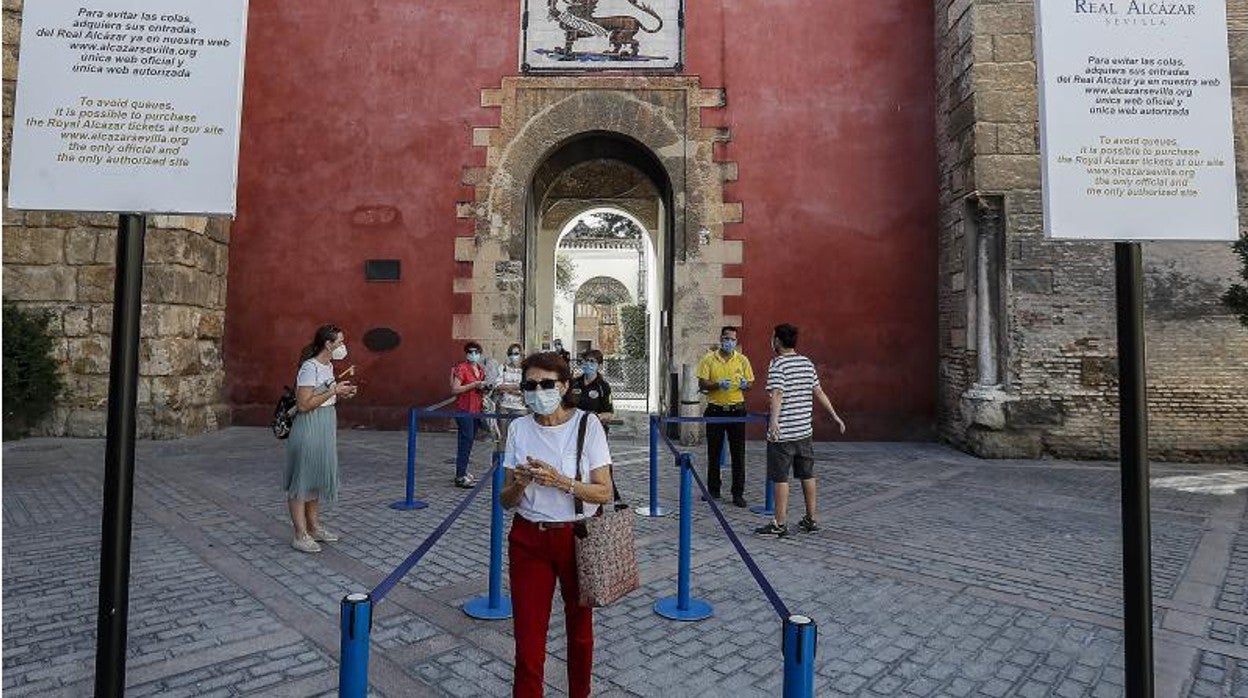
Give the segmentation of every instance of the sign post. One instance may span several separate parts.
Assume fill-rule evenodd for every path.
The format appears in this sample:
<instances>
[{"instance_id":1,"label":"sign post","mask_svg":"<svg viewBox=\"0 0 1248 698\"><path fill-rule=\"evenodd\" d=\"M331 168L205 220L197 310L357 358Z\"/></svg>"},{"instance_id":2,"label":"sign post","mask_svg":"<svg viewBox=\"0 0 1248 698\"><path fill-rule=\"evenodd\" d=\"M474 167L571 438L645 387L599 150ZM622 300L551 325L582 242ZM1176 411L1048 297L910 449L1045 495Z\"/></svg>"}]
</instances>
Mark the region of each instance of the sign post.
<instances>
[{"instance_id":1,"label":"sign post","mask_svg":"<svg viewBox=\"0 0 1248 698\"><path fill-rule=\"evenodd\" d=\"M101 541L95 696L110 697L124 695L140 328L146 213L234 215L247 5L246 0L160 0L94 0L90 5L62 2L27 3L24 7L8 203L13 210L120 211L117 240Z\"/></svg>"},{"instance_id":2,"label":"sign post","mask_svg":"<svg viewBox=\"0 0 1248 698\"><path fill-rule=\"evenodd\" d=\"M111 345L100 572L98 604L95 696L119 696L124 694L133 489L139 332L146 215L122 214L119 220L114 293L114 309Z\"/></svg>"},{"instance_id":3,"label":"sign post","mask_svg":"<svg viewBox=\"0 0 1248 698\"><path fill-rule=\"evenodd\" d=\"M1181 0L1174 2L1134 0L1036 0L1044 224L1046 235L1053 239L1115 241L1117 336L1119 371L1121 495L1125 682L1127 697L1153 696L1152 609L1144 326L1141 240L1233 241L1239 236L1234 165L1226 9L1223 0Z\"/></svg>"}]
</instances>

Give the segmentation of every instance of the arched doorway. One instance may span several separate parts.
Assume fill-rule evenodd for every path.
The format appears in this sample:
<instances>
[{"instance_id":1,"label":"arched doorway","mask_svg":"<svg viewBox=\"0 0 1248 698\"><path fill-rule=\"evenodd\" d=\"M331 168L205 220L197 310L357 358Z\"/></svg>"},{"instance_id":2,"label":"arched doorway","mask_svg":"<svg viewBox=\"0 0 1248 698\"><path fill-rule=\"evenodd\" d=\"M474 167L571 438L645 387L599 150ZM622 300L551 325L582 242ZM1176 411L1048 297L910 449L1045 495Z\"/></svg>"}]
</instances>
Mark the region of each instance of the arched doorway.
<instances>
[{"instance_id":1,"label":"arched doorway","mask_svg":"<svg viewBox=\"0 0 1248 698\"><path fill-rule=\"evenodd\" d=\"M535 170L528 197L524 335L530 347L548 346L557 338L570 350L597 348L618 361L611 366L619 372L615 377L637 410L656 411L666 404L662 368L670 364L670 331L672 248L670 240L672 204L670 178L651 151L624 135L607 132L593 132L575 135L554 148ZM638 240L630 241L608 235L595 242L592 235L583 235L582 248L602 248L601 257L609 258L611 247L637 245L641 270L634 293L614 288L606 281L585 280L585 293L595 293L594 298L567 297L567 289L558 289L559 246L590 215L602 212L627 219L640 233ZM624 346L610 346L600 322L594 321L593 338L589 334L590 318L583 318L583 335L575 329L581 312L600 314L620 332L620 308L632 305L644 306L644 351L623 352ZM566 318L557 312L561 294L564 298ZM645 380L635 379L639 369ZM599 294L606 302L597 304Z\"/></svg>"}]
</instances>

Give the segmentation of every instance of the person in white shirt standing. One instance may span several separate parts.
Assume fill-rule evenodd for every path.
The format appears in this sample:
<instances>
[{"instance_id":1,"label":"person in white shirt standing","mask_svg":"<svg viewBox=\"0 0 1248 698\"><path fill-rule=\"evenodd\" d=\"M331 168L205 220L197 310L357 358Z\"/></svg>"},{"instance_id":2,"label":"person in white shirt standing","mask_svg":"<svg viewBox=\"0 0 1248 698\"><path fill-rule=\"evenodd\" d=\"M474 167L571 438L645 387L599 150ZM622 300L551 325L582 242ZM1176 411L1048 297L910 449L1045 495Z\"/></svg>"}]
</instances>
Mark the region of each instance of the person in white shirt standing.
<instances>
[{"instance_id":1,"label":"person in white shirt standing","mask_svg":"<svg viewBox=\"0 0 1248 698\"><path fill-rule=\"evenodd\" d=\"M789 323L775 326L771 345L776 354L769 365L766 388L770 396L770 416L767 434L767 461L768 477L774 484L774 502L775 518L767 524L754 530L756 534L782 537L788 536L787 513L789 494L788 480L790 471L801 483L807 515L797 524L799 529L807 533L817 531L816 492L812 443L813 431L813 402L816 398L838 425L842 434L847 428L822 389L813 362L796 352L798 329Z\"/></svg>"},{"instance_id":2,"label":"person in white shirt standing","mask_svg":"<svg viewBox=\"0 0 1248 698\"><path fill-rule=\"evenodd\" d=\"M336 432L336 401L356 396L357 387L348 382L336 380L332 361L346 359L347 351L344 334L336 325L328 324L318 328L311 343L302 349L296 383L297 411L286 446L286 466L284 478L288 507L294 529L293 547L301 552L314 553L322 551L319 542L335 542L339 537L323 527L319 519L321 504L335 502L339 483Z\"/></svg>"},{"instance_id":3,"label":"person in white shirt standing","mask_svg":"<svg viewBox=\"0 0 1248 698\"><path fill-rule=\"evenodd\" d=\"M540 698L543 694L547 635L556 580L563 599L567 640L568 695L574 698L583 698L590 695L594 638L592 609L580 605L574 522L597 514L600 505L612 502L611 458L604 429L596 416L575 407L570 389L572 379L569 364L556 353L544 352L531 355L523 361L522 396L534 414L514 420L509 431L503 464L506 470L500 501L504 507L517 510L508 538L509 581L512 598L515 644L514 698Z\"/></svg>"},{"instance_id":4,"label":"person in white shirt standing","mask_svg":"<svg viewBox=\"0 0 1248 698\"><path fill-rule=\"evenodd\" d=\"M500 413L521 416L527 413L520 387L523 376L521 362L523 358L522 349L519 344L513 343L508 347L506 361L499 365L494 391L497 408ZM504 447L507 442L509 425L513 420L499 419L500 440Z\"/></svg>"}]
</instances>

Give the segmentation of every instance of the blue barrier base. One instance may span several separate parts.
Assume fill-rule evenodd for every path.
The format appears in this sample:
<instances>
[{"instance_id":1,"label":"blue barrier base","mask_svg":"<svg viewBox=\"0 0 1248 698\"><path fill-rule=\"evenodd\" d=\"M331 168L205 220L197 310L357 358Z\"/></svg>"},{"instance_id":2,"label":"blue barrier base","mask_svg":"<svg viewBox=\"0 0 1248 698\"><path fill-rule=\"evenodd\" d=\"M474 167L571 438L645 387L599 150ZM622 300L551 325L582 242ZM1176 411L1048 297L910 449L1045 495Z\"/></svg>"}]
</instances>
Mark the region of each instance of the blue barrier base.
<instances>
[{"instance_id":1,"label":"blue barrier base","mask_svg":"<svg viewBox=\"0 0 1248 698\"><path fill-rule=\"evenodd\" d=\"M696 621L706 619L713 615L713 608L709 603L693 597L689 600L687 609L683 611L679 609L678 597L673 596L661 599L655 603L654 610L656 614L669 619L681 621Z\"/></svg>"},{"instance_id":2,"label":"blue barrier base","mask_svg":"<svg viewBox=\"0 0 1248 698\"><path fill-rule=\"evenodd\" d=\"M464 604L463 611L471 617L484 620L500 620L512 617L512 605L509 597L501 597L496 608L490 608L488 595L470 600Z\"/></svg>"},{"instance_id":3,"label":"blue barrier base","mask_svg":"<svg viewBox=\"0 0 1248 698\"><path fill-rule=\"evenodd\" d=\"M774 508L770 508L764 505L755 505L757 506L750 507L750 511L754 513L763 515L768 516L774 516Z\"/></svg>"},{"instance_id":4,"label":"blue barrier base","mask_svg":"<svg viewBox=\"0 0 1248 698\"><path fill-rule=\"evenodd\" d=\"M422 509L427 507L429 503L419 500L414 500L410 503L404 500L389 504L390 509L405 511Z\"/></svg>"},{"instance_id":5,"label":"blue barrier base","mask_svg":"<svg viewBox=\"0 0 1248 698\"><path fill-rule=\"evenodd\" d=\"M670 513L669 511L661 507L657 507L653 510L648 505L635 508L635 512L637 515L651 517L663 517Z\"/></svg>"}]
</instances>

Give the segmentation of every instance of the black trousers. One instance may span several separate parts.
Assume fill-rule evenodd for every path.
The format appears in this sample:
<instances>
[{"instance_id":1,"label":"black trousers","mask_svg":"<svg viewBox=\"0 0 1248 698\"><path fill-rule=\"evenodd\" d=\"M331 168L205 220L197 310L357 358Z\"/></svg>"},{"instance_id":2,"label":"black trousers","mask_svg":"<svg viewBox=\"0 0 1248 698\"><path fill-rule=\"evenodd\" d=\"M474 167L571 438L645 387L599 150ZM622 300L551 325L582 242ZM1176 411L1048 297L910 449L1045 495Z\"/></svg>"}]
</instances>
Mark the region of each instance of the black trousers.
<instances>
[{"instance_id":1,"label":"black trousers","mask_svg":"<svg viewBox=\"0 0 1248 698\"><path fill-rule=\"evenodd\" d=\"M726 433L730 452L732 472L731 493L735 497L744 495L745 479L745 422L737 423L707 423L706 430L708 452L707 475L707 486L712 495L720 495L721 491L720 465L724 439ZM709 404L703 414L707 417L743 417L747 414L744 404L731 407L725 407Z\"/></svg>"}]
</instances>

